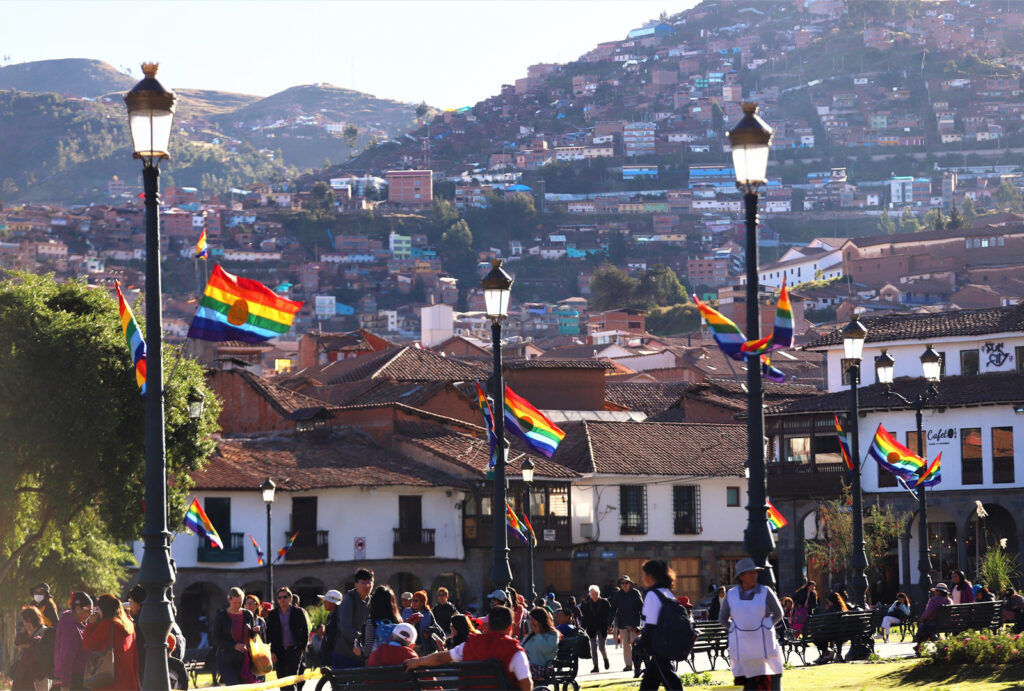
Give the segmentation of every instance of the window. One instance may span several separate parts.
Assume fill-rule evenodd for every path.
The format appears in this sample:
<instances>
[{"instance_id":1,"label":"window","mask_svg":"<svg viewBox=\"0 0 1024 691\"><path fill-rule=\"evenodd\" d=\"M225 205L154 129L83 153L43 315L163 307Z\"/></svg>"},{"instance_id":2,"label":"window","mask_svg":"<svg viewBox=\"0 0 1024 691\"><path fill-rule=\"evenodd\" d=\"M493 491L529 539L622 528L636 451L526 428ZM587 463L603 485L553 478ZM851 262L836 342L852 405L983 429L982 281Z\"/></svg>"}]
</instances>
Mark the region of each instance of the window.
<instances>
[{"instance_id":1,"label":"window","mask_svg":"<svg viewBox=\"0 0 1024 691\"><path fill-rule=\"evenodd\" d=\"M699 487L694 485L673 486L673 506L674 528L675 534L699 534L701 530L700 522Z\"/></svg>"},{"instance_id":2,"label":"window","mask_svg":"<svg viewBox=\"0 0 1024 691\"><path fill-rule=\"evenodd\" d=\"M976 376L979 372L979 349L960 350L961 370L961 375L966 376Z\"/></svg>"},{"instance_id":3,"label":"window","mask_svg":"<svg viewBox=\"0 0 1024 691\"><path fill-rule=\"evenodd\" d=\"M993 427L991 431L992 441L992 451L993 483L1014 483L1014 464L1013 427Z\"/></svg>"},{"instance_id":4,"label":"window","mask_svg":"<svg viewBox=\"0 0 1024 691\"><path fill-rule=\"evenodd\" d=\"M983 480L982 471L982 448L980 428L960 428L961 442L962 485L976 484L981 484Z\"/></svg>"},{"instance_id":5,"label":"window","mask_svg":"<svg viewBox=\"0 0 1024 691\"><path fill-rule=\"evenodd\" d=\"M735 571L736 563L744 557L741 556L737 557L726 557L719 560L719 566L720 578L719 583L724 584L729 584L735 582Z\"/></svg>"},{"instance_id":6,"label":"window","mask_svg":"<svg viewBox=\"0 0 1024 691\"><path fill-rule=\"evenodd\" d=\"M642 485L621 485L620 490L620 535L643 535L647 533L646 526L647 518L646 495L646 487Z\"/></svg>"},{"instance_id":7,"label":"window","mask_svg":"<svg viewBox=\"0 0 1024 691\"><path fill-rule=\"evenodd\" d=\"M842 377L842 383L845 385L852 385L850 366L858 363L852 359L842 358L840 362Z\"/></svg>"},{"instance_id":8,"label":"window","mask_svg":"<svg viewBox=\"0 0 1024 691\"><path fill-rule=\"evenodd\" d=\"M790 437L786 438L786 462L791 462L806 463L810 461L810 436L805 437Z\"/></svg>"},{"instance_id":9,"label":"window","mask_svg":"<svg viewBox=\"0 0 1024 691\"><path fill-rule=\"evenodd\" d=\"M203 500L204 509L212 525L219 535L224 536L230 535L231 531L230 510L231 501L230 498L213 498L209 497Z\"/></svg>"},{"instance_id":10,"label":"window","mask_svg":"<svg viewBox=\"0 0 1024 691\"><path fill-rule=\"evenodd\" d=\"M946 355L945 351L936 351L940 358L940 378L945 378L946 374Z\"/></svg>"},{"instance_id":11,"label":"window","mask_svg":"<svg viewBox=\"0 0 1024 691\"><path fill-rule=\"evenodd\" d=\"M831 463L843 463L838 436L834 434L813 437L812 446L815 464L819 465Z\"/></svg>"},{"instance_id":12,"label":"window","mask_svg":"<svg viewBox=\"0 0 1024 691\"><path fill-rule=\"evenodd\" d=\"M1016 346L1015 349L1015 361L1016 371L1019 373L1024 373L1024 346Z\"/></svg>"},{"instance_id":13,"label":"window","mask_svg":"<svg viewBox=\"0 0 1024 691\"><path fill-rule=\"evenodd\" d=\"M918 441L918 436L916 431L910 431L906 433L906 445L914 454L918 453L918 449L917 445ZM927 434L926 432L922 441L921 454L922 458L928 459Z\"/></svg>"},{"instance_id":14,"label":"window","mask_svg":"<svg viewBox=\"0 0 1024 691\"><path fill-rule=\"evenodd\" d=\"M740 507L740 487L726 487L726 493L727 507Z\"/></svg>"}]
</instances>

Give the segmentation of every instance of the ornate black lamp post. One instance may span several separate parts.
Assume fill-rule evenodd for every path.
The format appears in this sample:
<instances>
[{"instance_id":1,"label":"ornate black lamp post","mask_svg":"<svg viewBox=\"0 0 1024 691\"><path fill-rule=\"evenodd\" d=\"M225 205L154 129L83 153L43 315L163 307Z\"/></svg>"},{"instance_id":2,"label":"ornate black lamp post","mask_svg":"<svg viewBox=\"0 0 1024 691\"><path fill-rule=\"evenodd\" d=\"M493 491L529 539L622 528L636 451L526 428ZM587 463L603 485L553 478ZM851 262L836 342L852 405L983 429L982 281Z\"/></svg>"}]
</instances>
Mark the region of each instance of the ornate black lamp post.
<instances>
[{"instance_id":1,"label":"ornate black lamp post","mask_svg":"<svg viewBox=\"0 0 1024 691\"><path fill-rule=\"evenodd\" d=\"M273 568L271 556L271 546L272 532L271 527L272 507L275 497L276 485L269 477L259 486L266 509L266 514L267 528L265 553L266 587L266 592L265 599L269 601L273 602L274 598L273 583Z\"/></svg>"},{"instance_id":2,"label":"ornate black lamp post","mask_svg":"<svg viewBox=\"0 0 1024 691\"><path fill-rule=\"evenodd\" d=\"M852 483L853 541L850 566L852 573L851 588L853 600L856 604L864 605L867 582L865 571L868 565L864 537L860 454L859 449L859 409L858 386L860 382L860 368L864 344L867 334L866 328L854 317L842 331L845 355L848 365L851 395L848 428L851 458L854 465Z\"/></svg>"},{"instance_id":3,"label":"ornate black lamp post","mask_svg":"<svg viewBox=\"0 0 1024 691\"><path fill-rule=\"evenodd\" d=\"M915 410L917 441L917 454L926 461L921 473L925 472L927 465L924 448L923 421L922 411L925 405L938 396L937 384L941 379L941 356L929 345L920 357L924 378L929 383L925 391L910 398L904 396L891 389L894 376L895 359L884 350L876 361L877 382L887 385L886 398L896 398ZM924 483L917 486L917 495L919 502L919 587L921 591L922 602L926 601L931 589L931 567L928 540L927 509L927 495Z\"/></svg>"},{"instance_id":4,"label":"ornate black lamp post","mask_svg":"<svg viewBox=\"0 0 1024 691\"><path fill-rule=\"evenodd\" d=\"M486 314L492 322L493 374L492 373L494 431L499 445L494 471L492 512L493 524L493 561L490 571L491 580L496 588L506 591L512 579L506 528L505 510L506 500L506 444L504 436L504 391L502 371L501 338L501 322L507 318L511 287L514 280L501 268L502 260L494 258L491 270L482 280Z\"/></svg>"},{"instance_id":5,"label":"ornate black lamp post","mask_svg":"<svg viewBox=\"0 0 1024 691\"><path fill-rule=\"evenodd\" d=\"M766 173L773 131L757 114L757 103L743 103L743 119L727 135L731 144L737 187L743 191L746 220L746 337L751 340L760 339L760 328L757 223L758 188L767 182ZM764 568L760 573L762 582L769 585L775 582L767 559L775 545L767 520L767 502L764 435L763 395L760 356L754 356L747 359L748 419L748 524L744 534L744 547L757 566Z\"/></svg>"},{"instance_id":6,"label":"ornate black lamp post","mask_svg":"<svg viewBox=\"0 0 1024 691\"><path fill-rule=\"evenodd\" d=\"M524 485L523 512L525 519L532 524L531 513L531 488L534 477L535 465L531 459L527 458L522 462L522 477ZM537 596L535 589L533 552L534 552L533 540L528 540L527 553L527 581L528 608L532 608Z\"/></svg>"},{"instance_id":7,"label":"ornate black lamp post","mask_svg":"<svg viewBox=\"0 0 1024 691\"><path fill-rule=\"evenodd\" d=\"M167 158L176 96L162 87L156 78L157 63L143 63L144 78L124 96L133 146L133 157L143 161L144 200L146 211L146 328L148 385L145 400L145 495L144 550L138 576L147 593L139 621L146 643L143 688L155 691L170 688L166 650L166 640L174 618L167 592L174 584L174 574L170 560L169 535L167 521L167 492L163 389L161 278L158 199L160 160Z\"/></svg>"}]
</instances>

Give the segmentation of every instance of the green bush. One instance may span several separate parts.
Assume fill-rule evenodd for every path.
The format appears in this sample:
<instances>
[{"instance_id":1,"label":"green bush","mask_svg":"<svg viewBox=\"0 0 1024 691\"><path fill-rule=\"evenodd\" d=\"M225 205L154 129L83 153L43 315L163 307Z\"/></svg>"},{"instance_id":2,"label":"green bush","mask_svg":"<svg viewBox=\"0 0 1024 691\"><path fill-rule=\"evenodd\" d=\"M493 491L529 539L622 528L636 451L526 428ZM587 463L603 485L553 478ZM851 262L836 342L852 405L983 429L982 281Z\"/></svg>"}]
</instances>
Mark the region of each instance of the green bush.
<instances>
[{"instance_id":1,"label":"green bush","mask_svg":"<svg viewBox=\"0 0 1024 691\"><path fill-rule=\"evenodd\" d=\"M951 636L940 640L924 649L927 659L936 664L985 665L1009 665L1024 664L1024 640L1019 633L1015 635L1006 633L993 634L988 631L979 632L973 631Z\"/></svg>"},{"instance_id":2,"label":"green bush","mask_svg":"<svg viewBox=\"0 0 1024 691\"><path fill-rule=\"evenodd\" d=\"M684 687L695 686L715 686L722 685L723 682L712 680L710 672L706 672L680 674L680 679Z\"/></svg>"}]
</instances>

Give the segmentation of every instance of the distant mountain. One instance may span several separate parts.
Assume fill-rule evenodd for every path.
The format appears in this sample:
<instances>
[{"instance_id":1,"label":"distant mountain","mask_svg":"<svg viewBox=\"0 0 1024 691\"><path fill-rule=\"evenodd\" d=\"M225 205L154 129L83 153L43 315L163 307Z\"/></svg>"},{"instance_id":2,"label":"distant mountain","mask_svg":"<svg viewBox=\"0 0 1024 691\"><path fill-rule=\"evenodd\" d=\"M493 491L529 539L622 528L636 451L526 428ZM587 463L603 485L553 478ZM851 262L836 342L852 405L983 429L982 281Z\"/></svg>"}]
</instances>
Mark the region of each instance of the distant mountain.
<instances>
[{"instance_id":1,"label":"distant mountain","mask_svg":"<svg viewBox=\"0 0 1024 691\"><path fill-rule=\"evenodd\" d=\"M0 90L16 90L37 93L55 93L70 96L95 98L111 92L128 90L138 80L131 76L123 73L107 63L98 60L73 58L29 62L0 67Z\"/></svg>"}]
</instances>

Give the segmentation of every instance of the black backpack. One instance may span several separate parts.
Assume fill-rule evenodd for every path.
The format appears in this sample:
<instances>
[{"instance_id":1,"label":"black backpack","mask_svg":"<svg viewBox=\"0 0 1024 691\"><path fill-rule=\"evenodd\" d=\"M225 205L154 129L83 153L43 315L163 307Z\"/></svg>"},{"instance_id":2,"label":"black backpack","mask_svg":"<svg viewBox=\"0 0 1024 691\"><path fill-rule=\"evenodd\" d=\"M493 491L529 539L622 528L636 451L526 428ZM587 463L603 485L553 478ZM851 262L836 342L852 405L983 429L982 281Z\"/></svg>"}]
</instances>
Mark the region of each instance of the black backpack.
<instances>
[{"instance_id":1,"label":"black backpack","mask_svg":"<svg viewBox=\"0 0 1024 691\"><path fill-rule=\"evenodd\" d=\"M670 660L679 661L686 660L689 656L696 638L696 631L687 609L675 598L667 598L656 587L653 591L661 601L662 606L659 614L651 644L651 652L656 656Z\"/></svg>"}]
</instances>

